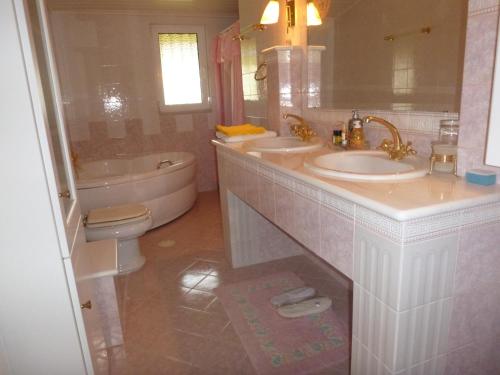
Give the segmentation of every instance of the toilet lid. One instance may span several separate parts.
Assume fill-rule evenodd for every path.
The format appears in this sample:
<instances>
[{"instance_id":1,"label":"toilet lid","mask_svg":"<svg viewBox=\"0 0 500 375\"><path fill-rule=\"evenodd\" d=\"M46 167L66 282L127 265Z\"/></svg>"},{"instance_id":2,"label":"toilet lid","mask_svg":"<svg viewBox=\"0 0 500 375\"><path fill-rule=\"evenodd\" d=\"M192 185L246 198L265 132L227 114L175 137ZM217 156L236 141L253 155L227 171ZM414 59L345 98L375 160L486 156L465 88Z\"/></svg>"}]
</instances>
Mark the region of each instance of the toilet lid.
<instances>
[{"instance_id":1,"label":"toilet lid","mask_svg":"<svg viewBox=\"0 0 500 375\"><path fill-rule=\"evenodd\" d=\"M148 214L148 208L141 204L130 204L128 205L116 206L112 207L95 209L90 211L87 216L87 225L94 226L98 225L109 224L118 222L122 223L125 221L130 221L144 216Z\"/></svg>"}]
</instances>

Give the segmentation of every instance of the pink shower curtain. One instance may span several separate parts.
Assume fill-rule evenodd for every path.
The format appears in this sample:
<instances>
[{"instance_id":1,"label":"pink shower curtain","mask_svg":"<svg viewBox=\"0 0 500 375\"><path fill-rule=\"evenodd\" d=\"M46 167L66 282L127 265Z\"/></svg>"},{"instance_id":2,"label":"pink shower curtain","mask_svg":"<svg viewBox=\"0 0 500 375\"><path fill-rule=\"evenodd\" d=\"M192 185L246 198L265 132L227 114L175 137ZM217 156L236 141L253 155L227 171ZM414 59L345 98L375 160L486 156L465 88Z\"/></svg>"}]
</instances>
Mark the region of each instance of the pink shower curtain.
<instances>
[{"instance_id":1,"label":"pink shower curtain","mask_svg":"<svg viewBox=\"0 0 500 375\"><path fill-rule=\"evenodd\" d=\"M240 27L239 20L232 25L221 33L214 39L212 47L212 57L214 61L215 71L215 79L216 95L218 114L218 123L226 125L242 124L244 120L243 89L242 80L240 40L232 38L239 35Z\"/></svg>"}]
</instances>

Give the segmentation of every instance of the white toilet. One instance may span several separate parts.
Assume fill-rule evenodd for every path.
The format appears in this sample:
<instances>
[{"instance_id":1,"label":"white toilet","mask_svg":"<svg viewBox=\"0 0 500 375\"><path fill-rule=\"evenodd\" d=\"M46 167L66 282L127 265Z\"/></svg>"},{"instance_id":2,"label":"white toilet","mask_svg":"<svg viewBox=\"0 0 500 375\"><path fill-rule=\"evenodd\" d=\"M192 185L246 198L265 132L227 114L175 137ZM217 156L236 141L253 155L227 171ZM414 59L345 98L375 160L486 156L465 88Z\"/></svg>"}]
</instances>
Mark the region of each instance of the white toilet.
<instances>
[{"instance_id":1,"label":"white toilet","mask_svg":"<svg viewBox=\"0 0 500 375\"><path fill-rule=\"evenodd\" d=\"M118 242L118 257L119 273L124 274L132 272L141 268L145 262L145 258L142 254L139 247L138 237L142 235L152 227L151 211L143 205L139 204L130 204L128 205L94 209L89 212L86 218L86 236L88 241L96 241L105 239L116 238Z\"/></svg>"}]
</instances>

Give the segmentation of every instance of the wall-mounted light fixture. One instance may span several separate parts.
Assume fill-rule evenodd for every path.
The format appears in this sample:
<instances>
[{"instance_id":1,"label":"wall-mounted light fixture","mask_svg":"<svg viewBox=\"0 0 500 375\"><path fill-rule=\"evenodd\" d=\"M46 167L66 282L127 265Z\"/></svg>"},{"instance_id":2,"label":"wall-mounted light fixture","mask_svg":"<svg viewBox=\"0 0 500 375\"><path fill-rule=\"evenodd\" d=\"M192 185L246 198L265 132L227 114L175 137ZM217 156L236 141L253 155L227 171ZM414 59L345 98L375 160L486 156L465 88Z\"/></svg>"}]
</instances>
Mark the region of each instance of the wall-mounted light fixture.
<instances>
[{"instance_id":1,"label":"wall-mounted light fixture","mask_svg":"<svg viewBox=\"0 0 500 375\"><path fill-rule=\"evenodd\" d=\"M318 10L313 1L314 0L308 0L307 3L307 26L314 26L321 25L322 21Z\"/></svg>"},{"instance_id":2,"label":"wall-mounted light fixture","mask_svg":"<svg viewBox=\"0 0 500 375\"><path fill-rule=\"evenodd\" d=\"M263 13L261 17L260 23L250 25L242 29L238 35L233 37L233 40L243 40L247 37L244 35L250 31L264 31L267 27L267 25L274 24L278 23L279 17L279 8L280 8L278 0L270 0L266 6Z\"/></svg>"},{"instance_id":3,"label":"wall-mounted light fixture","mask_svg":"<svg viewBox=\"0 0 500 375\"><path fill-rule=\"evenodd\" d=\"M245 34L251 31L262 31L266 29L267 25L279 23L280 5L279 0L270 0L267 4L260 19L260 23L247 26L241 30L239 35L232 38L234 39L245 40ZM307 0L307 26L321 25L322 21L319 12L314 3L313 0ZM287 29L295 26L296 22L295 7L295 0L285 0L287 23Z\"/></svg>"},{"instance_id":4,"label":"wall-mounted light fixture","mask_svg":"<svg viewBox=\"0 0 500 375\"><path fill-rule=\"evenodd\" d=\"M268 2L261 19L261 24L273 24L278 22L279 18L279 1L275 0L272 0ZM295 0L285 0L286 11L287 23L288 28L295 26L296 22L295 17Z\"/></svg>"},{"instance_id":5,"label":"wall-mounted light fixture","mask_svg":"<svg viewBox=\"0 0 500 375\"><path fill-rule=\"evenodd\" d=\"M279 2L276 0L270 0L266 6L262 15L260 22L260 24L266 25L270 24L274 24L278 22L279 18Z\"/></svg>"}]
</instances>

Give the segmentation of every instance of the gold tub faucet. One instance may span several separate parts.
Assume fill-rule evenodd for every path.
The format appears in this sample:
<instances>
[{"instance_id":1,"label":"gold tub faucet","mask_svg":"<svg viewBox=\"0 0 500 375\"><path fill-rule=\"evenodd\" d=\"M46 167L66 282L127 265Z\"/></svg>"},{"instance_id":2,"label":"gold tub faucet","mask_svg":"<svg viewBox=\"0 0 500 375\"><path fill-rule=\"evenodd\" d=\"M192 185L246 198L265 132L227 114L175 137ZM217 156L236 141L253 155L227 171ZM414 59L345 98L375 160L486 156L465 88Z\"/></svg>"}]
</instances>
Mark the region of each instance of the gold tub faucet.
<instances>
[{"instance_id":1,"label":"gold tub faucet","mask_svg":"<svg viewBox=\"0 0 500 375\"><path fill-rule=\"evenodd\" d=\"M290 129L293 135L300 137L305 142L309 141L312 137L316 135L316 134L310 127L302 117L295 115L287 113L286 112L283 116L284 119L293 118L299 121L299 123L290 125Z\"/></svg>"},{"instance_id":2,"label":"gold tub faucet","mask_svg":"<svg viewBox=\"0 0 500 375\"><path fill-rule=\"evenodd\" d=\"M363 118L363 123L366 124L370 122L375 122L384 126L389 130L392 136L392 140L384 139L378 148L388 153L390 159L395 160L400 160L409 155L415 155L416 151L411 147L411 142L403 143L399 132L395 126L391 123L385 119L373 116L367 116Z\"/></svg>"}]
</instances>

